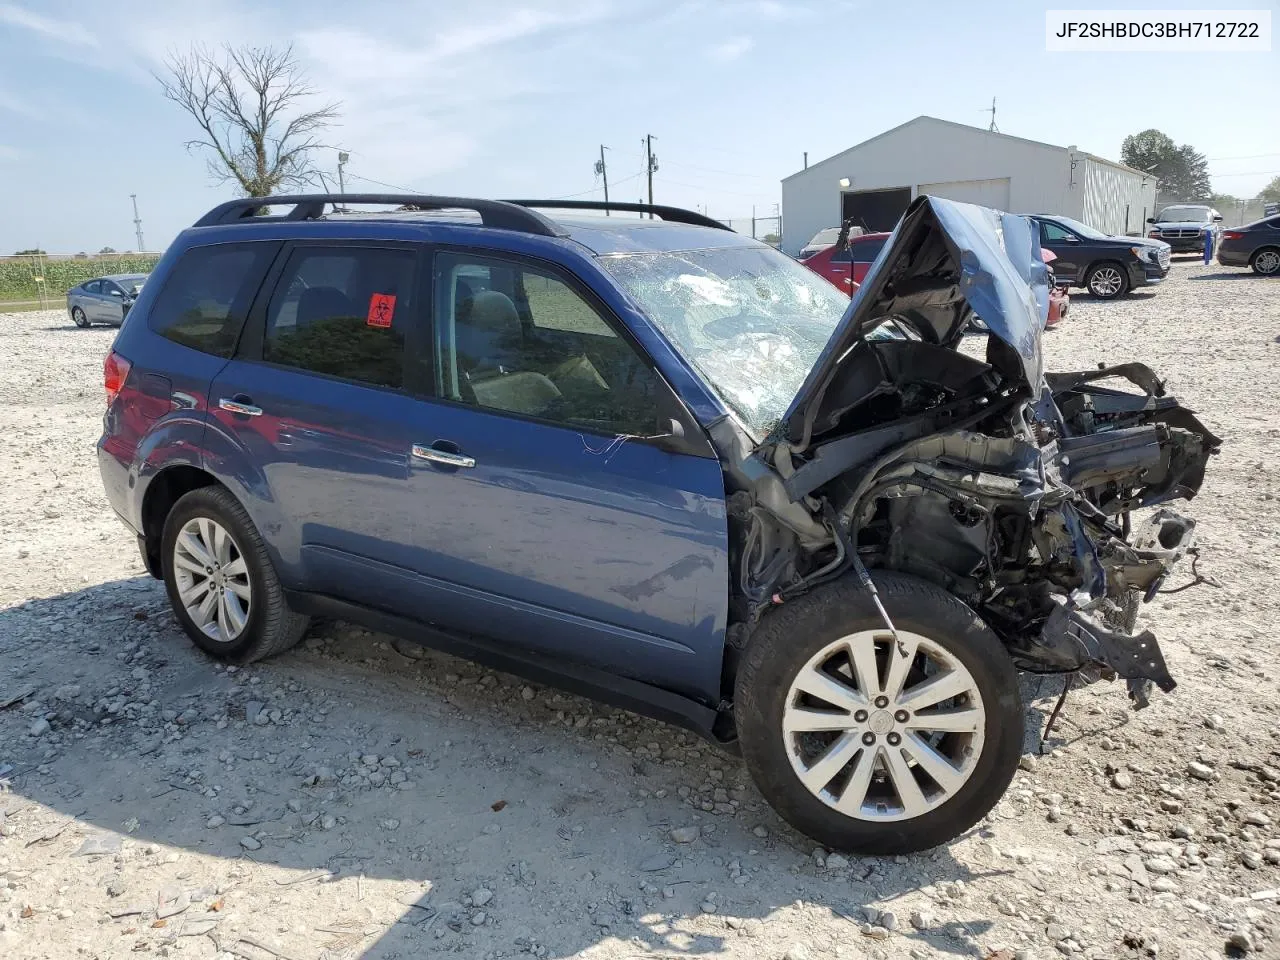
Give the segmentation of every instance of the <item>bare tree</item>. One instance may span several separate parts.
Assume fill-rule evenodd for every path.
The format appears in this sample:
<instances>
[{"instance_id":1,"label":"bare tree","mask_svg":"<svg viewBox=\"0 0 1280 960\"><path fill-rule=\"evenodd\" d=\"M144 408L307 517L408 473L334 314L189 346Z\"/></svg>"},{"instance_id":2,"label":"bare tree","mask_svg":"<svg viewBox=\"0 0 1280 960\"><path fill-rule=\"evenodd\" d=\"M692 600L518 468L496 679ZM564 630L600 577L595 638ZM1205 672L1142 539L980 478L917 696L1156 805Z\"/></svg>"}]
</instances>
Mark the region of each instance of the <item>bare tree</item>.
<instances>
[{"instance_id":1,"label":"bare tree","mask_svg":"<svg viewBox=\"0 0 1280 960\"><path fill-rule=\"evenodd\" d=\"M165 96L194 117L203 135L186 143L188 150L200 149L208 153L209 174L220 181L235 181L248 197L268 196L283 187L297 187L313 183L318 173L312 165L312 152L323 145L316 136L338 117L338 103L330 103L307 110L316 94L293 55L292 48L226 47L218 54L196 45L185 55L172 54L166 62L168 77L157 76Z\"/></svg>"}]
</instances>

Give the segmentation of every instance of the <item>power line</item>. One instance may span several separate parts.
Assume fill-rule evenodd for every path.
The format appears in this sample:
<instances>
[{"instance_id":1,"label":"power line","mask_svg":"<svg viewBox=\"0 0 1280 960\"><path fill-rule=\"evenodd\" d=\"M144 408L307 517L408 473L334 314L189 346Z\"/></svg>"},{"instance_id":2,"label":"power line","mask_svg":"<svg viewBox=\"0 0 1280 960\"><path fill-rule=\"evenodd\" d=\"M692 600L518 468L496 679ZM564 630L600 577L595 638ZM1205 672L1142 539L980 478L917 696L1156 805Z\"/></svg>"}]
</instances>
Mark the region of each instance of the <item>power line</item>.
<instances>
[{"instance_id":1,"label":"power line","mask_svg":"<svg viewBox=\"0 0 1280 960\"><path fill-rule=\"evenodd\" d=\"M1256 176L1275 176L1280 175L1280 171L1255 171L1251 172L1219 173L1210 172L1210 177Z\"/></svg>"},{"instance_id":2,"label":"power line","mask_svg":"<svg viewBox=\"0 0 1280 960\"><path fill-rule=\"evenodd\" d=\"M1255 159L1274 156L1280 156L1280 152L1252 155L1247 155L1228 157L1216 157L1206 158L1207 160L1212 161L1237 160L1244 159Z\"/></svg>"},{"instance_id":3,"label":"power line","mask_svg":"<svg viewBox=\"0 0 1280 960\"><path fill-rule=\"evenodd\" d=\"M418 192L412 188L397 185L350 173L346 173L346 177L359 180L370 183L411 194L415 194Z\"/></svg>"},{"instance_id":4,"label":"power line","mask_svg":"<svg viewBox=\"0 0 1280 960\"><path fill-rule=\"evenodd\" d=\"M737 177L762 180L774 180L775 178L751 174L739 173L712 168L704 167L679 161L672 161L668 159L666 162L671 165L717 174Z\"/></svg>"},{"instance_id":5,"label":"power line","mask_svg":"<svg viewBox=\"0 0 1280 960\"><path fill-rule=\"evenodd\" d=\"M662 182L673 185L682 186L691 189L710 192L723 193L752 198L761 199L770 194L762 193L751 193L747 192L730 190L719 187L709 187L706 185L697 185L674 181L664 177Z\"/></svg>"}]
</instances>

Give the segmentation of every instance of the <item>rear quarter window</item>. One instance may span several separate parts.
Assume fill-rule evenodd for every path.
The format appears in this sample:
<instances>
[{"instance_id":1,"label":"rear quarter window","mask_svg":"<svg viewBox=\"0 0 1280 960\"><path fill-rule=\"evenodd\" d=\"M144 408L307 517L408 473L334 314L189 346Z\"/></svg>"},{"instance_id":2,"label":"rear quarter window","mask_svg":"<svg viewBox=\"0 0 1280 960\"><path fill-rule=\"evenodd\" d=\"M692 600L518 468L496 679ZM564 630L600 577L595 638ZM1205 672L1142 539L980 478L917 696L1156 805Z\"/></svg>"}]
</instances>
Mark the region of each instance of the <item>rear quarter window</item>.
<instances>
[{"instance_id":1,"label":"rear quarter window","mask_svg":"<svg viewBox=\"0 0 1280 960\"><path fill-rule=\"evenodd\" d=\"M192 247L186 251L170 273L150 311L148 323L151 330L175 342L215 356L230 357L235 349L251 301L280 245L274 241Z\"/></svg>"}]
</instances>

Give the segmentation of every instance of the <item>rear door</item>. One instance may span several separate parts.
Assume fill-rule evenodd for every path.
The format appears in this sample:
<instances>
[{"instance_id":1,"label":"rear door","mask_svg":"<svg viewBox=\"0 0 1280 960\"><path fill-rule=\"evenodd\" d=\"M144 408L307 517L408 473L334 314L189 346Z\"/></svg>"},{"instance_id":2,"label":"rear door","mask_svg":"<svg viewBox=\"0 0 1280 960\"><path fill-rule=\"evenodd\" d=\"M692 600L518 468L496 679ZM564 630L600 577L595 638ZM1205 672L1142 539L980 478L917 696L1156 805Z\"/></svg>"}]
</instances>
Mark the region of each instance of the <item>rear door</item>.
<instances>
[{"instance_id":1,"label":"rear door","mask_svg":"<svg viewBox=\"0 0 1280 960\"><path fill-rule=\"evenodd\" d=\"M415 409L409 481L418 510L404 533L414 545L412 566L424 617L447 617L455 628L502 637L520 646L582 662L712 701L718 696L727 602L727 534L721 469L700 429L613 315L575 278L547 264L503 256L439 253L433 274L435 332L429 358L432 398ZM388 598L405 585L390 577L385 587Z\"/></svg>"},{"instance_id":2,"label":"rear door","mask_svg":"<svg viewBox=\"0 0 1280 960\"><path fill-rule=\"evenodd\" d=\"M411 244L345 242L340 245L305 243L286 245L253 308L238 351L213 382L208 448L223 451L222 473L234 473L254 520L268 541L286 585L362 603L376 563L405 563L407 513L414 509L407 486L411 411L417 403L405 387L407 346L422 327L421 248Z\"/></svg>"}]
</instances>

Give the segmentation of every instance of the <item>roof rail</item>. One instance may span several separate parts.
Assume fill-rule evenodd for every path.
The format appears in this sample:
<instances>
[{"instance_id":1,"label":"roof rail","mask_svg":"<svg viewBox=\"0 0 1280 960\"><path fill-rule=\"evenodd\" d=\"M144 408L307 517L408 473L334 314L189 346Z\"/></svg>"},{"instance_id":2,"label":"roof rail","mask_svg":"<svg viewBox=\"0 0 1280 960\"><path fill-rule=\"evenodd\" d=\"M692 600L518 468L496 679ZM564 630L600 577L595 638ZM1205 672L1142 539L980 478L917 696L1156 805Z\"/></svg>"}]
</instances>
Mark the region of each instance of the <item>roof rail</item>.
<instances>
[{"instance_id":1,"label":"roof rail","mask_svg":"<svg viewBox=\"0 0 1280 960\"><path fill-rule=\"evenodd\" d=\"M650 213L666 221L683 223L732 231L731 227L700 213L677 207L641 203L582 200L540 200L514 199L503 202L527 208L578 210L597 210L642 213Z\"/></svg>"},{"instance_id":2,"label":"roof rail","mask_svg":"<svg viewBox=\"0 0 1280 960\"><path fill-rule=\"evenodd\" d=\"M467 209L478 213L484 226L552 237L567 236L566 231L548 218L522 205L493 200L406 194L308 194L241 198L220 204L201 217L193 226L200 227L237 223L314 220L324 216L326 205L365 204L392 204L424 210ZM289 206L293 209L282 216L259 216L255 213L262 207Z\"/></svg>"}]
</instances>

